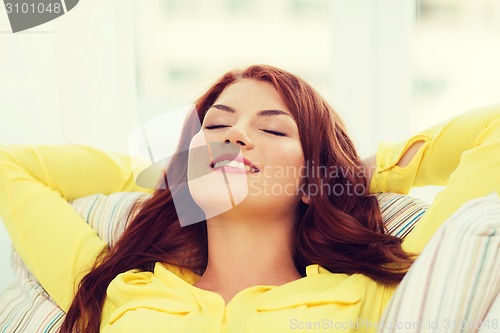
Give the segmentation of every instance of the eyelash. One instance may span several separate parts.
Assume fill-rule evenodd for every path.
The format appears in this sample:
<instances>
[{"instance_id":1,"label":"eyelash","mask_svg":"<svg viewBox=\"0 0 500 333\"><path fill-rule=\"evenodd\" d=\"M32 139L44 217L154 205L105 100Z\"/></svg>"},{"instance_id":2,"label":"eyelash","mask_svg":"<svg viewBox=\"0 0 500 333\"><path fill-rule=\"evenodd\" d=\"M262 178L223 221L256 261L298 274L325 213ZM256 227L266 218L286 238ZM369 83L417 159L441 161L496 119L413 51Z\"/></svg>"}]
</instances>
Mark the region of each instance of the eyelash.
<instances>
[{"instance_id":1,"label":"eyelash","mask_svg":"<svg viewBox=\"0 0 500 333\"><path fill-rule=\"evenodd\" d=\"M286 136L286 134L281 132L270 130L262 130L263 132L271 134L278 136Z\"/></svg>"},{"instance_id":2,"label":"eyelash","mask_svg":"<svg viewBox=\"0 0 500 333\"><path fill-rule=\"evenodd\" d=\"M221 128L228 127L227 125L208 125L203 127L206 129L208 129L208 130Z\"/></svg>"},{"instance_id":3,"label":"eyelash","mask_svg":"<svg viewBox=\"0 0 500 333\"><path fill-rule=\"evenodd\" d=\"M286 134L285 133L272 130L269 130L261 129L263 132L277 136L286 136ZM206 128L204 129L210 130L222 128L229 127L226 125L208 125L203 127Z\"/></svg>"}]
</instances>

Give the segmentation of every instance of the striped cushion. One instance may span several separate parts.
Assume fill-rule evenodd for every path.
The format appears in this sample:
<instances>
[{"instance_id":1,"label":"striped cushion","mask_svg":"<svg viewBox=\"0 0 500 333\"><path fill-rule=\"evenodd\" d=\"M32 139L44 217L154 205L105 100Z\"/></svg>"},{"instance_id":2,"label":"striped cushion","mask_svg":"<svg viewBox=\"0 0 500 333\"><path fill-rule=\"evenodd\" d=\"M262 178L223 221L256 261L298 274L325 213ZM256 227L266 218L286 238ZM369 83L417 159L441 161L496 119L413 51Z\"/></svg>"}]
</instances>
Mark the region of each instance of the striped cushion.
<instances>
[{"instance_id":1,"label":"striped cushion","mask_svg":"<svg viewBox=\"0 0 500 333\"><path fill-rule=\"evenodd\" d=\"M58 332L64 317L64 313L49 296L29 271L15 251L12 251L12 261L14 272L18 279L6 288L0 295L0 333L12 332L21 333L41 333ZM72 206L98 233L101 238L110 244L114 244L121 234L129 220L129 214L134 202L141 198L149 195L139 192L123 192L112 194L108 196L98 194L74 200Z\"/></svg>"},{"instance_id":2,"label":"striped cushion","mask_svg":"<svg viewBox=\"0 0 500 333\"><path fill-rule=\"evenodd\" d=\"M65 313L57 306L29 272L18 255L13 251L13 266L18 279L7 288L0 296L0 333L14 332L19 333L58 332ZM134 202L141 198L146 198L149 194L139 193L115 193L108 196L98 194L74 200L72 206L98 233L101 238L112 245L118 239L130 219L129 213ZM382 214L389 232L401 238L405 237L428 207L424 202L408 196L392 193L376 194L380 204Z\"/></svg>"},{"instance_id":3,"label":"striped cushion","mask_svg":"<svg viewBox=\"0 0 500 333\"><path fill-rule=\"evenodd\" d=\"M392 193L380 193L376 195L379 202L380 207L383 220L388 232L392 235L399 237L400 239L404 239L413 228L415 224L425 212L430 205L418 199L403 195Z\"/></svg>"},{"instance_id":4,"label":"striped cushion","mask_svg":"<svg viewBox=\"0 0 500 333\"><path fill-rule=\"evenodd\" d=\"M438 230L412 266L393 296L383 318L378 332L492 332L500 332L500 299L498 295L500 291L500 197L495 193L488 196L472 200L466 203L449 218Z\"/></svg>"}]
</instances>

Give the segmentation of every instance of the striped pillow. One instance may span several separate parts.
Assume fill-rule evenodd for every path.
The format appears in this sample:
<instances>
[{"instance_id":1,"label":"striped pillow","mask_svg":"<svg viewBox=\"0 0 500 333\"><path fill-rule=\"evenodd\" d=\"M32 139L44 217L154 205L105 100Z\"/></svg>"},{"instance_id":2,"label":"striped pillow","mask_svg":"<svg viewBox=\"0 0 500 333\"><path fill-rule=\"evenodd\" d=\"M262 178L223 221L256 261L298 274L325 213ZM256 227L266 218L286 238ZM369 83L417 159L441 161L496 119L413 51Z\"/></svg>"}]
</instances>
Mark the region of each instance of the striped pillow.
<instances>
[{"instance_id":1,"label":"striped pillow","mask_svg":"<svg viewBox=\"0 0 500 333\"><path fill-rule=\"evenodd\" d=\"M468 201L451 216L436 232L410 269L397 289L389 304L381 321L378 333L404 332L500 332L500 300L498 296L500 291L500 197L494 193L487 196Z\"/></svg>"},{"instance_id":2,"label":"striped pillow","mask_svg":"<svg viewBox=\"0 0 500 333\"><path fill-rule=\"evenodd\" d=\"M402 239L404 239L413 228L415 224L427 210L430 205L418 199L404 195L393 193L380 193L376 195L379 202L381 212L387 232Z\"/></svg>"},{"instance_id":3,"label":"striped pillow","mask_svg":"<svg viewBox=\"0 0 500 333\"><path fill-rule=\"evenodd\" d=\"M58 332L64 318L64 313L49 296L26 267L17 253L12 250L12 265L17 279L0 294L0 333L14 332L19 333L45 333ZM140 192L120 192L107 196L100 194L93 195L77 199L72 202L73 208L96 230L100 237L111 245L115 243L128 223L130 211L134 202L143 197L145 198L150 195Z\"/></svg>"},{"instance_id":4,"label":"striped pillow","mask_svg":"<svg viewBox=\"0 0 500 333\"><path fill-rule=\"evenodd\" d=\"M4 333L13 332L45 333L58 332L64 317L64 313L43 289L26 267L18 255L13 250L12 257L12 263L18 279L0 294L0 332ZM73 207L98 233L100 237L111 245L115 243L130 220L130 211L134 202L141 198L147 198L148 194L136 192L121 192L107 196L99 194L77 199L72 202ZM402 238L406 236L429 206L423 202L408 196L392 193L376 194L380 205L382 214L388 230L392 234Z\"/></svg>"}]
</instances>

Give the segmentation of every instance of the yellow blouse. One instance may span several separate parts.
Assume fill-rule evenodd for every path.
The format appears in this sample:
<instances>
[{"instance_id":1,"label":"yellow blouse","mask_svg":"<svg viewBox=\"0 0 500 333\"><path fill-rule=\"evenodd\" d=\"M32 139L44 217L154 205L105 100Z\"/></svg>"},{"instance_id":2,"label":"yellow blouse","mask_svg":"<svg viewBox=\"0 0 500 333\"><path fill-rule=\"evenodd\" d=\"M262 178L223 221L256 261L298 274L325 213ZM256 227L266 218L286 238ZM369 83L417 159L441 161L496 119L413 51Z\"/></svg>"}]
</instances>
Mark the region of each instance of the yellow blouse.
<instances>
[{"instance_id":1,"label":"yellow blouse","mask_svg":"<svg viewBox=\"0 0 500 333\"><path fill-rule=\"evenodd\" d=\"M334 274L317 265L309 265L306 270L308 276L279 286L254 286L242 290L226 305L219 294L192 286L199 277L192 272L157 262L153 272L133 270L118 275L109 285L103 311L101 332L255 332L375 332L381 316L396 287L379 284L364 275ZM116 154L110 154L85 146L0 146L0 214L15 247L31 271L61 308L67 311L74 295L75 287L97 256L106 245L72 208L67 202L73 199L96 193L108 194L119 191L146 191L135 184L128 157ZM469 199L496 191L500 193L500 107L494 106L467 113L423 132L400 144L380 144L377 154L377 169L371 184L371 192L390 191L407 192L413 185L436 184L447 184L447 188L441 193L413 231L407 236L404 245L407 250L420 252L434 232L456 208ZM410 145L420 139L426 142L407 167L401 168L395 165Z\"/></svg>"},{"instance_id":2,"label":"yellow blouse","mask_svg":"<svg viewBox=\"0 0 500 333\"><path fill-rule=\"evenodd\" d=\"M172 332L289 332L303 329L309 331L330 329L341 332L349 332L367 325L375 326L381 315L381 312L392 295L394 287L383 286L362 275L333 274L318 265L309 265L306 270L307 276L279 286L256 286L247 288L239 292L227 305L219 294L192 286L199 276L157 262L153 273L134 270L119 275L110 283L103 313L102 332L165 332L166 327Z\"/></svg>"}]
</instances>

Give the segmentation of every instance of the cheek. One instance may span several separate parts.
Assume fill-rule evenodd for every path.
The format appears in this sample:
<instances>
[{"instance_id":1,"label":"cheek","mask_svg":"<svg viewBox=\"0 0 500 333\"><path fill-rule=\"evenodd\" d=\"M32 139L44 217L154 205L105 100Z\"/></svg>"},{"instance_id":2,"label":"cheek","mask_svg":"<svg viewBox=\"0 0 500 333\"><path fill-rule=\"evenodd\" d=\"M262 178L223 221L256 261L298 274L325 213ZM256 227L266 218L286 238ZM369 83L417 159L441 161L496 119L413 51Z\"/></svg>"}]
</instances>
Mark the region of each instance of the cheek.
<instances>
[{"instance_id":1,"label":"cheek","mask_svg":"<svg viewBox=\"0 0 500 333\"><path fill-rule=\"evenodd\" d=\"M204 134L200 130L192 139L189 147L188 158L188 172L187 179L195 179L207 173L208 171L207 169L210 163L210 159L207 146L206 145L206 140Z\"/></svg>"},{"instance_id":2,"label":"cheek","mask_svg":"<svg viewBox=\"0 0 500 333\"><path fill-rule=\"evenodd\" d=\"M205 145L206 143L205 135L204 135L203 131L199 131L196 135L195 134L191 140L190 147L188 148L196 148Z\"/></svg>"},{"instance_id":3,"label":"cheek","mask_svg":"<svg viewBox=\"0 0 500 333\"><path fill-rule=\"evenodd\" d=\"M279 187L280 185L287 188L298 188L302 182L302 175L304 172L305 165L304 158L301 146L297 144L282 145L279 148L268 151L266 156L263 160L267 161L266 165L264 166L263 179L265 179L266 183L271 185L274 184Z\"/></svg>"},{"instance_id":4,"label":"cheek","mask_svg":"<svg viewBox=\"0 0 500 333\"><path fill-rule=\"evenodd\" d=\"M285 145L274 150L270 153L270 157L272 161L273 166L281 167L290 169L292 171L300 171L294 169L299 169L303 167L305 163L302 148L299 144L290 144L289 145Z\"/></svg>"}]
</instances>

